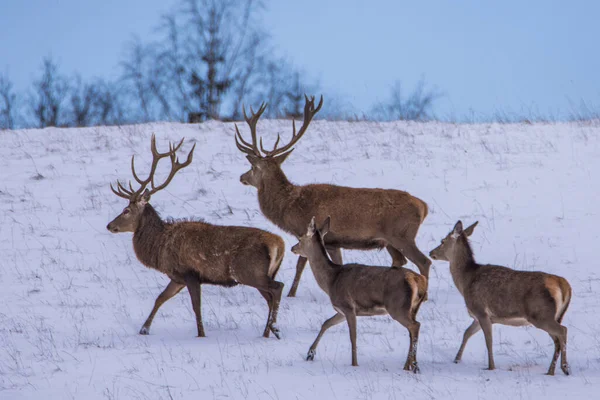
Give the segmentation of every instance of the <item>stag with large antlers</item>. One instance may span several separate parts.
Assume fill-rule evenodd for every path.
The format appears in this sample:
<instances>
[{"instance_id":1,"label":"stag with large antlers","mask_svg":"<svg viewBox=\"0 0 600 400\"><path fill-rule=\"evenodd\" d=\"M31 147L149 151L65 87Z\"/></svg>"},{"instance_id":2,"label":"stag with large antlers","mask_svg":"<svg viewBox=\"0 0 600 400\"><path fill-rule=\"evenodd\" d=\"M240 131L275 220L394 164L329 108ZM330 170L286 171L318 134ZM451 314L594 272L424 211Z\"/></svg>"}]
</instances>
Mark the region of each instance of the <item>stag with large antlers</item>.
<instances>
[{"instance_id":1,"label":"stag with large antlers","mask_svg":"<svg viewBox=\"0 0 600 400\"><path fill-rule=\"evenodd\" d=\"M335 264L342 264L341 248L368 250L386 247L392 258L392 266L401 267L407 263L407 258L417 266L421 274L428 278L431 262L416 246L415 239L419 228L429 211L425 202L403 191L387 189L353 188L326 184L296 185L290 182L280 167L291 153L294 146L305 133L311 121L323 104L322 97L315 108L314 97L306 98L303 124L297 132L293 121L292 139L285 145L278 147L281 140L279 135L272 150L265 150L261 139L257 139L256 125L267 105L263 103L256 113L251 109L252 115L248 117L244 109L244 117L250 128L251 140L247 141L243 138L237 126L235 138L238 149L246 154L252 168L241 176L241 183L257 187L259 205L264 215L283 230L298 237L302 236L312 216L316 216L317 222L322 223L329 214L334 222L331 231L324 240L328 253ZM307 261L305 257L300 256L297 263L295 278L288 296L295 296L299 281Z\"/></svg>"},{"instance_id":2,"label":"stag with large antlers","mask_svg":"<svg viewBox=\"0 0 600 400\"><path fill-rule=\"evenodd\" d=\"M267 301L269 312L263 336L268 338L271 331L279 339L279 330L275 325L284 284L274 280L281 264L285 249L283 240L277 235L254 228L235 226L219 226L197 221L164 222L149 202L151 196L167 186L177 172L192 162L194 148L189 152L186 162L180 163L175 153L183 145L183 139L176 145L170 144L168 152L159 153L156 148L156 140L153 134L151 141L153 159L148 177L142 180L135 170L133 156L131 162L133 178L141 186L135 191L130 181L128 187L118 182L116 189L111 185L112 191L118 196L128 200L130 204L106 227L111 233L133 232L133 245L135 253L140 262L167 275L172 280L157 298L150 314L141 329L139 334L148 334L154 317L161 305L187 286L196 318L197 333L200 338L205 336L201 313L201 283L231 287L240 284L256 288ZM159 161L168 157L171 162L171 172L162 184L156 185L154 177Z\"/></svg>"}]
</instances>

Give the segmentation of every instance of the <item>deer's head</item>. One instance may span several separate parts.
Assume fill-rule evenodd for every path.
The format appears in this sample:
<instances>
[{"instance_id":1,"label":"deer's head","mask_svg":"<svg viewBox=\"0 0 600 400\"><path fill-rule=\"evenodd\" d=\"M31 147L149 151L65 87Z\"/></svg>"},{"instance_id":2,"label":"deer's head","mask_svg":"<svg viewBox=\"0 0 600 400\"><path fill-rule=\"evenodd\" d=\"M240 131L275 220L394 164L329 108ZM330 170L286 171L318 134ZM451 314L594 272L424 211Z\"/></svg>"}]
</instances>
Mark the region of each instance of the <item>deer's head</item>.
<instances>
[{"instance_id":1,"label":"deer's head","mask_svg":"<svg viewBox=\"0 0 600 400\"><path fill-rule=\"evenodd\" d=\"M450 261L454 253L454 250L456 243L460 236L465 235L465 237L470 237L478 223L478 221L474 223L470 226L463 230L463 226L461 221L459 220L455 225L453 229L445 238L441 240L441 244L430 252L430 257L435 260Z\"/></svg>"},{"instance_id":2,"label":"deer's head","mask_svg":"<svg viewBox=\"0 0 600 400\"><path fill-rule=\"evenodd\" d=\"M145 180L140 179L135 171L134 162L134 156L132 156L131 164L132 172L134 178L140 186L137 190L134 190L130 181L128 189L117 180L117 189L110 185L111 189L116 195L129 201L129 203L117 217L107 225L107 229L113 233L126 232L135 232L138 226L145 207L149 202L152 195L157 192L163 189L170 183L177 171L189 165L192 161L195 144L192 148L185 162L181 164L175 153L183 144L183 139L176 145L169 143L169 151L165 153L159 153L156 148L156 140L154 135L152 135L151 144L151 148L153 159L149 175ZM157 167L160 160L169 156L171 163L171 170L167 179L160 185L155 185L154 176ZM150 183L150 189L146 188Z\"/></svg>"},{"instance_id":3,"label":"deer's head","mask_svg":"<svg viewBox=\"0 0 600 400\"><path fill-rule=\"evenodd\" d=\"M309 254L314 251L317 246L325 247L323 240L324 236L329 232L330 226L330 217L328 216L322 225L318 230L316 226L315 217L313 216L308 226L307 231L304 235L298 238L299 242L292 247L291 251L295 254L307 258Z\"/></svg>"},{"instance_id":4,"label":"deer's head","mask_svg":"<svg viewBox=\"0 0 600 400\"><path fill-rule=\"evenodd\" d=\"M243 110L244 117L250 128L251 136L251 143L244 140L236 123L235 127L236 131L235 139L237 148L244 153L247 154L247 158L251 165L251 169L240 177L240 181L244 184L253 186L258 188L262 182L269 180L279 172L281 165L293 150L293 147L306 131L313 117L321 108L323 104L323 99L322 95L319 104L315 108L314 97L309 98L305 95L304 121L302 126L297 133L295 123L293 120L293 132L292 139L285 145L279 148L277 147L281 139L279 135L274 145L273 150L267 150L263 148L262 138L257 139L256 126L259 119L266 108L267 104L263 103L255 114L251 107L251 117L246 116L245 107Z\"/></svg>"}]
</instances>

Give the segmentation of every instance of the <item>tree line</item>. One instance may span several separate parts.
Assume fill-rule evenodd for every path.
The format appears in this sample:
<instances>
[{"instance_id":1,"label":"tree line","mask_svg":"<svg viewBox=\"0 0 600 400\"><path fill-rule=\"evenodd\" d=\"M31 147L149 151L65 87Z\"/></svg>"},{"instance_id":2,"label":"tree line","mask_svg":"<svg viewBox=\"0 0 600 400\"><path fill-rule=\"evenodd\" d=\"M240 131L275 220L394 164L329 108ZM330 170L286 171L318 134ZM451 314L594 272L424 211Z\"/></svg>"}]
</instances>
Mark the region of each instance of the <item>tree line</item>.
<instances>
[{"instance_id":1,"label":"tree line","mask_svg":"<svg viewBox=\"0 0 600 400\"><path fill-rule=\"evenodd\" d=\"M156 39L146 42L136 38L129 43L119 66L119 76L113 81L100 78L85 80L79 75L67 76L61 72L57 63L50 57L44 58L38 75L25 93L17 93L7 74L0 74L0 129L12 129L24 127L77 127L101 125L115 125L156 121L200 122L210 119L227 121L242 119L242 104L257 104L266 100L270 105L265 114L269 118L301 118L304 102L303 93L322 93L319 83L309 78L302 70L286 59L277 55L268 33L262 28L261 19L265 6L262 0L180 0L177 9L161 16ZM434 101L441 96L437 89L429 89L422 79L411 93L405 94L399 82L393 85L386 101L375 105L368 114L363 114L359 118L421 120L431 119ZM332 107L320 117L332 119L347 119L358 118L342 106Z\"/></svg>"}]
</instances>

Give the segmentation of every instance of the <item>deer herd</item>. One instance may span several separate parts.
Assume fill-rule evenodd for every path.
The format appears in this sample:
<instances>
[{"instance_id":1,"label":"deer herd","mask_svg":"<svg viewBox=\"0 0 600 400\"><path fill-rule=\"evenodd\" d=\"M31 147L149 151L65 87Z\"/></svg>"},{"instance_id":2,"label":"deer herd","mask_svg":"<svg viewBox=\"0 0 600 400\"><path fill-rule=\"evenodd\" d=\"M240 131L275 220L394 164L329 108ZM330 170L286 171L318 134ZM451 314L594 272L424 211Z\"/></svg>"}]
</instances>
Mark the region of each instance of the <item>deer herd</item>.
<instances>
[{"instance_id":1,"label":"deer herd","mask_svg":"<svg viewBox=\"0 0 600 400\"><path fill-rule=\"evenodd\" d=\"M303 124L297 132L294 120L291 141L280 147L278 137L272 150L265 149L256 132L257 122L266 108L266 103L248 117L244 108L244 117L250 129L250 139L246 141L235 124L235 145L245 155L252 168L240 177L241 183L257 188L259 206L265 217L284 231L297 237L299 242L290 249L298 258L295 277L287 296L295 297L303 270L308 262L318 285L329 297L336 314L324 322L306 357L313 361L318 344L327 329L344 321L349 325L352 365L357 366L356 336L357 316L389 315L409 331L409 347L404 369L418 373L417 348L420 326L416 318L420 307L427 299L430 259L416 247L415 237L428 212L427 203L402 190L354 188L327 184L296 185L289 181L282 169L282 165L323 105L323 97L315 107L315 99L306 97ZM170 144L167 152L159 153L154 135L151 140L152 163L148 177L143 180L136 174L134 156L131 161L131 171L137 187L119 182L110 190L130 203L107 227L111 233L133 232L133 249L140 262L167 275L171 281L158 297L139 333L147 336L158 308L184 288L188 289L196 319L198 337L205 336L201 313L201 284L226 286L245 285L256 288L268 304L268 314L263 336L280 336L277 319L284 284L275 279L285 253L284 241L280 236L255 228L236 226L220 226L194 220L164 221L150 204L150 197L167 186L177 172L192 164L194 145L183 163L175 155L184 143ZM448 262L453 282L462 296L473 322L466 330L454 361L459 363L469 337L483 329L488 357L488 369L495 369L492 347L492 327L494 323L516 326L532 325L547 332L555 343L555 349L547 374L553 375L560 354L562 372L570 374L566 353L567 329L561 323L571 299L571 287L564 278L541 272L516 271L507 267L476 263L468 239L478 222L466 228L458 221L450 232L429 255L432 259ZM392 260L391 267L343 263L341 249L383 249L388 251ZM163 183L156 184L154 176L161 159L170 159L171 172ZM404 267L408 260L415 264L419 273Z\"/></svg>"}]
</instances>

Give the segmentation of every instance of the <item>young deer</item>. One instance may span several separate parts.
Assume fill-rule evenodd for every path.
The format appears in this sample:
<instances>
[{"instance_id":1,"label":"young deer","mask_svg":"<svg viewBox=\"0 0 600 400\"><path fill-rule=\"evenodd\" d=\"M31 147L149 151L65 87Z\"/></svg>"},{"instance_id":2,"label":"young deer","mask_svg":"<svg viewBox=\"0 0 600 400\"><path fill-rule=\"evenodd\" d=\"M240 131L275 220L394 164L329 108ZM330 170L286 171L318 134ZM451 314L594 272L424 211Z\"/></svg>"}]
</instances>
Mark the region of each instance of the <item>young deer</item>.
<instances>
[{"instance_id":1,"label":"young deer","mask_svg":"<svg viewBox=\"0 0 600 400\"><path fill-rule=\"evenodd\" d=\"M341 248L366 250L386 247L392 258L392 266L401 267L407 263L407 258L417 265L421 274L428 279L431 262L416 246L415 239L419 228L429 211L426 203L404 191L385 189L351 188L327 184L295 185L289 181L280 166L293 151L293 147L306 131L313 117L322 107L323 97L315 109L314 98L306 98L303 124L297 133L294 121L292 138L289 143L279 148L280 136L276 141L273 150L265 150L261 138L259 151L256 129L257 123L267 104L262 104L258 111L248 118L244 109L244 117L250 128L251 143L244 140L237 126L235 138L238 149L246 154L252 168L241 176L241 183L257 187L259 205L264 215L281 229L298 237L304 233L311 216L315 215L318 221L322 221L330 214L335 222L334 230L328 234L325 243L328 253L334 262L342 264ZM305 257L299 257L296 268L296 274L288 296L295 296L299 281L307 261Z\"/></svg>"},{"instance_id":2,"label":"young deer","mask_svg":"<svg viewBox=\"0 0 600 400\"><path fill-rule=\"evenodd\" d=\"M201 284L205 283L229 287L242 284L256 288L268 303L269 311L263 336L268 338L271 331L279 339L279 331L276 325L278 310L284 284L274 280L282 261L285 249L283 240L278 236L259 229L235 226L219 226L197 221L164 222L149 202L151 195L166 187L177 172L191 163L194 147L190 152L186 161L181 164L175 154L183 143L183 138L176 147L170 144L170 150L165 153L158 153L154 135L151 140L153 159L148 178L143 180L135 173L133 156L131 163L133 176L140 186L136 191L129 182L129 189L117 181L117 189L111 188L115 194L129 201L128 206L106 227L111 233L133 232L133 245L135 253L140 262L167 275L172 280L157 298L154 306L139 334L148 334L155 314L164 303L187 286L196 317L198 337L205 337L201 314ZM155 186L154 175L159 161L164 158L170 158L172 169L164 184Z\"/></svg>"},{"instance_id":3,"label":"young deer","mask_svg":"<svg viewBox=\"0 0 600 400\"><path fill-rule=\"evenodd\" d=\"M411 370L415 372L419 371L416 354L420 324L415 318L426 293L427 280L422 276L405 268L389 268L356 264L339 265L329 259L323 238L328 234L330 223L328 216L321 229L317 231L314 216L306 232L292 249L293 253L307 258L318 284L329 296L336 314L324 322L318 335L308 351L307 360L314 360L318 343L327 329L346 320L349 328L352 351L352 365L357 367L356 336L356 316L389 315L409 330L410 342L404 370Z\"/></svg>"},{"instance_id":4,"label":"young deer","mask_svg":"<svg viewBox=\"0 0 600 400\"><path fill-rule=\"evenodd\" d=\"M561 323L571 299L571 288L567 280L561 277L541 272L518 271L502 266L477 264L474 259L468 239L478 222L463 230L462 221L458 221L452 231L441 241L441 245L430 252L430 256L435 260L441 260L450 262L450 270L454 283L464 298L469 314L475 319L465 332L462 343L455 359L456 364L460 361L467 342L472 335L483 328L488 354L488 369L495 369L492 347L492 324L496 323L514 326L532 325L547 332L554 341L555 350L547 375L554 375L557 360L560 352L561 356L561 369L566 375L570 373L566 355L567 329Z\"/></svg>"}]
</instances>

